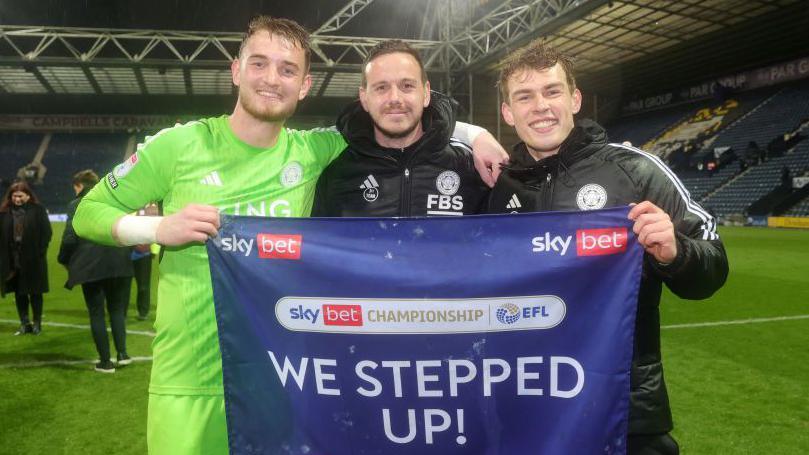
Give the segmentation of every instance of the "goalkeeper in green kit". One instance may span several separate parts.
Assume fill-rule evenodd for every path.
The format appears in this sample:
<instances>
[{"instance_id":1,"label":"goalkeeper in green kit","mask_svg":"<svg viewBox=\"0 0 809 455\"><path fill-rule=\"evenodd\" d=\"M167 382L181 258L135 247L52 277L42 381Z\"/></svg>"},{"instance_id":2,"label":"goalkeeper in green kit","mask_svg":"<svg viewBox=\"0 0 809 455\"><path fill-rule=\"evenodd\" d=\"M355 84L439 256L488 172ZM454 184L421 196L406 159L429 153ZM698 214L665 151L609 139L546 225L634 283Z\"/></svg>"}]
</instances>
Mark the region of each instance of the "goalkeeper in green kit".
<instances>
[{"instance_id":1,"label":"goalkeeper in green kit","mask_svg":"<svg viewBox=\"0 0 809 455\"><path fill-rule=\"evenodd\" d=\"M233 115L199 120L163 130L146 140L130 158L116 168L82 200L72 221L78 235L101 243L127 245L158 243L166 246L160 266L160 276L148 415L147 436L150 454L228 453L220 353L210 277L204 241L217 234L220 214L303 218L310 213L317 179L325 167L347 147L340 134L332 130L295 131L283 127L310 87L308 33L292 20L260 16L252 20L236 60L232 64L233 81L240 89ZM480 134L474 126L460 124L455 133L482 150L483 157L476 155L476 166L491 187L505 154L488 133ZM163 201L164 218L127 215L151 201Z\"/></svg>"}]
</instances>

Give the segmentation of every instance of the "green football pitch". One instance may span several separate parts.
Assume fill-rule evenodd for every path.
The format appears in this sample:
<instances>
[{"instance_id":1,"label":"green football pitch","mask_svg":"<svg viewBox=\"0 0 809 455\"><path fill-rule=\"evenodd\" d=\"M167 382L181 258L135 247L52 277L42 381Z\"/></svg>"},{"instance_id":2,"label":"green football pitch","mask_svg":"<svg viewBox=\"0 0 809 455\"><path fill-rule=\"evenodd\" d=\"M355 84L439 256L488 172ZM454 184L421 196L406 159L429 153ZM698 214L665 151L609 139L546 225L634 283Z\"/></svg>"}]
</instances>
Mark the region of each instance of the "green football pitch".
<instances>
[{"instance_id":1,"label":"green football pitch","mask_svg":"<svg viewBox=\"0 0 809 455\"><path fill-rule=\"evenodd\" d=\"M707 301L683 301L666 294L662 311L664 361L676 426L674 434L686 454L809 454L809 232L758 228L720 228L727 249L732 271L726 286ZM97 373L91 368L96 355L89 332L87 313L78 287L71 292L61 287L67 274L55 261L63 225L55 224L54 240L49 251L51 292L45 296L44 332L38 336L11 336L18 324L12 296L0 302L0 454L141 454L146 453L145 430L153 321L136 321L133 307L128 318L128 351L137 361L111 375Z\"/></svg>"}]
</instances>

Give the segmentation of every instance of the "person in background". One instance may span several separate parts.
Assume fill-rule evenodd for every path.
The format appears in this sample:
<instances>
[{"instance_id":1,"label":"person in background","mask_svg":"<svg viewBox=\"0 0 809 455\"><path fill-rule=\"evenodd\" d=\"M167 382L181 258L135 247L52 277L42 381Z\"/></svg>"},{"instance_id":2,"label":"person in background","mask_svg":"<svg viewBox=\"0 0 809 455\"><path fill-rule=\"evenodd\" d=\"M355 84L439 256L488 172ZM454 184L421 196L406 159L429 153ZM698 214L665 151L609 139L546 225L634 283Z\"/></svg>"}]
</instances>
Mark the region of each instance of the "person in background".
<instances>
[{"instance_id":1,"label":"person in background","mask_svg":"<svg viewBox=\"0 0 809 455\"><path fill-rule=\"evenodd\" d=\"M784 165L781 170L781 185L783 188L790 189L792 188L792 179L791 172L790 168L786 165Z\"/></svg>"},{"instance_id":2,"label":"person in background","mask_svg":"<svg viewBox=\"0 0 809 455\"><path fill-rule=\"evenodd\" d=\"M43 309L43 294L49 291L47 263L47 249L52 236L52 232L46 209L42 206L28 184L24 180L10 185L0 204L0 298L13 291L21 325L14 335L31 334L38 335L41 331L41 324ZM29 318L29 305L33 313L33 324Z\"/></svg>"},{"instance_id":3,"label":"person in background","mask_svg":"<svg viewBox=\"0 0 809 455\"><path fill-rule=\"evenodd\" d=\"M131 278L133 274L130 248L103 246L78 237L75 232L72 222L77 207L81 200L100 179L92 170L82 170L73 176L73 187L77 197L69 204L67 221L57 260L68 268L68 277L65 287L71 290L77 283L81 285L90 320L91 333L100 359L95 365L95 370L104 373L115 373L115 366L111 360L110 349L105 320L105 300L110 322L119 367L133 362L126 350L125 310L128 303Z\"/></svg>"},{"instance_id":4,"label":"person in background","mask_svg":"<svg viewBox=\"0 0 809 455\"><path fill-rule=\"evenodd\" d=\"M151 275L153 256L151 250L151 244L141 244L134 247L131 256L136 287L136 305L138 313L137 319L143 321L147 319L150 309ZM138 216L158 216L158 209L156 204L151 203L138 212Z\"/></svg>"}]
</instances>

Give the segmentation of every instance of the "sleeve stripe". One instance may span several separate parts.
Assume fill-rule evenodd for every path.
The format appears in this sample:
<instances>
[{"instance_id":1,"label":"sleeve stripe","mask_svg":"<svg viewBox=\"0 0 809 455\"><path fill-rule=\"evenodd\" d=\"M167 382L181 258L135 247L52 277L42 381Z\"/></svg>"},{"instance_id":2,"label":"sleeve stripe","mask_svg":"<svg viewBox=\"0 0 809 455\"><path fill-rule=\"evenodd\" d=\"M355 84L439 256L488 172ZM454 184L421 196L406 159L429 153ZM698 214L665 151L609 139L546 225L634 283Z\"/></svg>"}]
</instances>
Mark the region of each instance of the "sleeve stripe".
<instances>
[{"instance_id":1,"label":"sleeve stripe","mask_svg":"<svg viewBox=\"0 0 809 455\"><path fill-rule=\"evenodd\" d=\"M472 151L471 147L467 144L458 140L458 139L454 137L450 137L449 143L453 146L462 148L470 153L472 152Z\"/></svg>"},{"instance_id":2,"label":"sleeve stripe","mask_svg":"<svg viewBox=\"0 0 809 455\"><path fill-rule=\"evenodd\" d=\"M292 132L324 132L341 134L338 129L336 125L325 127L316 127L306 130L299 130L291 128L287 128L287 131Z\"/></svg>"},{"instance_id":3,"label":"sleeve stripe","mask_svg":"<svg viewBox=\"0 0 809 455\"><path fill-rule=\"evenodd\" d=\"M667 175L674 185L680 195L685 202L687 210L697 216L704 222L701 228L703 231L702 240L714 240L719 238L716 232L716 220L696 202L692 200L689 192L675 174L662 161L659 157L634 147L626 146L622 144L612 143L609 145L625 149L639 154L649 159Z\"/></svg>"}]
</instances>

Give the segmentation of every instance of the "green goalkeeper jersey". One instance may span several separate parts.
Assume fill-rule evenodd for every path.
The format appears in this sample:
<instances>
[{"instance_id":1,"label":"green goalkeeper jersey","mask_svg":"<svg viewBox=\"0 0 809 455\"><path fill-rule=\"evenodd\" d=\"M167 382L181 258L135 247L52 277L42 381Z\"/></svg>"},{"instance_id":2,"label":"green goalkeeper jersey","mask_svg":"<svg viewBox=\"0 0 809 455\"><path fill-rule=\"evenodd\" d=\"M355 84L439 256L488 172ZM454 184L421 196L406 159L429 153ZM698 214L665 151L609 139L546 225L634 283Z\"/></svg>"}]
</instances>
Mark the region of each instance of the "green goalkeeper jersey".
<instances>
[{"instance_id":1,"label":"green goalkeeper jersey","mask_svg":"<svg viewBox=\"0 0 809 455\"><path fill-rule=\"evenodd\" d=\"M191 203L217 206L224 214L284 217L304 217L310 214L317 180L322 171L347 146L340 134L332 130L299 131L283 129L273 148L257 148L243 143L231 132L227 115L188 123L163 130L140 145L134 155L118 166L86 195L77 210L73 223L80 236L106 244L114 244L110 229L119 217L135 211L151 201L163 201L164 215L171 215ZM154 358L150 386L150 393L184 395L222 395L221 363L207 254L204 244L166 248L160 266L157 317L155 323L156 335L153 345Z\"/></svg>"}]
</instances>

